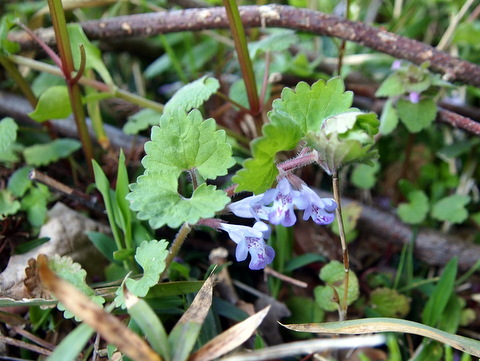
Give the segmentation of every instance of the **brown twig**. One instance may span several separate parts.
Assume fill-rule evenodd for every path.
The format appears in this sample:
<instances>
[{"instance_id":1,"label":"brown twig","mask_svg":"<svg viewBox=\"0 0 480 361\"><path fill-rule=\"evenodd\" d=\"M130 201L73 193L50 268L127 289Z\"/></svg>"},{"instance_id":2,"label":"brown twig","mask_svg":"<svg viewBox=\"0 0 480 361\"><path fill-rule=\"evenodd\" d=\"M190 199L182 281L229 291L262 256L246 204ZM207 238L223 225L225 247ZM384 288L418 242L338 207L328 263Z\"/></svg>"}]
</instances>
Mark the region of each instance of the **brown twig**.
<instances>
[{"instance_id":1,"label":"brown twig","mask_svg":"<svg viewBox=\"0 0 480 361\"><path fill-rule=\"evenodd\" d=\"M426 61L430 62L430 69L435 72L444 74L446 79L476 86L480 86L480 66L454 57L431 46L418 41L406 38L379 28L372 27L360 22L351 21L316 11L274 4L265 6L246 6L240 7L240 13L244 27L277 27L297 30L319 35L325 35L357 43L400 59L408 60L416 64L420 64ZM214 8L192 9L124 16L113 18L85 22L81 24L87 36L91 39L99 39L152 36L156 34L185 31L196 31L210 29L226 29L230 26L223 6ZM29 35L23 32L9 34L9 40L18 42L23 49L33 49L36 45ZM50 29L38 30L37 34L48 44L55 43Z\"/></svg>"}]
</instances>

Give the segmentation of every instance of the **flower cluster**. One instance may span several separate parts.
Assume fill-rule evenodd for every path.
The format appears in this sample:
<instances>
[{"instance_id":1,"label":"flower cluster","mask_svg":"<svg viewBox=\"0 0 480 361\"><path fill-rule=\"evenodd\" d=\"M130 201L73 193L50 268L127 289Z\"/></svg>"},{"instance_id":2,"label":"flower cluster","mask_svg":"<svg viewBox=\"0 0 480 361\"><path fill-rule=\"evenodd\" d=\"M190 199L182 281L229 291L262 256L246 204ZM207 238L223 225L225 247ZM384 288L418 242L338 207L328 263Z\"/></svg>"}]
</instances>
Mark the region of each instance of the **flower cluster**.
<instances>
[{"instance_id":1,"label":"flower cluster","mask_svg":"<svg viewBox=\"0 0 480 361\"><path fill-rule=\"evenodd\" d=\"M248 252L251 256L250 269L262 269L274 260L275 251L265 243L264 239L268 239L270 232L269 226L261 221L268 221L272 224L288 227L294 225L297 219L294 211L295 209L303 210L303 220L311 219L320 226L330 224L334 219L334 212L337 206L336 202L330 198L321 198L303 182L295 189L285 176L278 183L277 187L269 190L262 194L251 196L229 205L228 209L237 216L244 218L253 218L257 221L253 227L225 224L219 227L229 233L231 239L237 243L236 256L238 262L246 259Z\"/></svg>"}]
</instances>

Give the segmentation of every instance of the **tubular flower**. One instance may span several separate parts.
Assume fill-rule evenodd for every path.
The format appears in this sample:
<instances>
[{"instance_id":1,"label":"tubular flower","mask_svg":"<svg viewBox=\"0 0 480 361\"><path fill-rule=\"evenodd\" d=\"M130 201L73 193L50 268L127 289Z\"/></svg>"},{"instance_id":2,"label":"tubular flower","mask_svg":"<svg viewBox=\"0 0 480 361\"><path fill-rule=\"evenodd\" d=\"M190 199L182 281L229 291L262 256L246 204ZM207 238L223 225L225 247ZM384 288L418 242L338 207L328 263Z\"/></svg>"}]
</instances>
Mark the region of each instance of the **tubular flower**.
<instances>
[{"instance_id":1,"label":"tubular flower","mask_svg":"<svg viewBox=\"0 0 480 361\"><path fill-rule=\"evenodd\" d=\"M264 193L248 197L247 197L239 201L230 204L226 207L238 217L247 218L254 218L258 221L261 219L268 220L268 215L264 206L263 205L262 200Z\"/></svg>"},{"instance_id":2,"label":"tubular flower","mask_svg":"<svg viewBox=\"0 0 480 361\"><path fill-rule=\"evenodd\" d=\"M221 223L220 228L228 233L231 239L237 244L236 253L236 257L237 261L244 261L247 257L248 253L250 253L251 259L249 266L250 269L255 270L259 270L264 268L273 261L275 254L273 248L267 245L264 240L268 238L270 234L270 229L268 225L262 222L256 222L253 227Z\"/></svg>"},{"instance_id":3,"label":"tubular flower","mask_svg":"<svg viewBox=\"0 0 480 361\"><path fill-rule=\"evenodd\" d=\"M303 220L306 220L311 217L314 222L320 225L325 225L329 224L333 221L335 216L333 212L334 212L337 207L336 202L331 198L320 198L317 193L305 185L302 185L300 192L308 201L308 207L304 210Z\"/></svg>"}]
</instances>

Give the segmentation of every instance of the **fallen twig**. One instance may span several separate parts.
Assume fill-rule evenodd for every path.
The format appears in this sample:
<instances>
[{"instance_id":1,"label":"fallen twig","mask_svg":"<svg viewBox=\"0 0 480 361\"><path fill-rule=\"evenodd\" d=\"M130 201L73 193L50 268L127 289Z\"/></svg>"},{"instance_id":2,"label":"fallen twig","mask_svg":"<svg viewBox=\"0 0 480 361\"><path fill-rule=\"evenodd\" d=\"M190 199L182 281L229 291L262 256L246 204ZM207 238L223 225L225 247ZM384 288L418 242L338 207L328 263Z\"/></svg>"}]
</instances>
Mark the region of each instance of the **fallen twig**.
<instances>
[{"instance_id":1,"label":"fallen twig","mask_svg":"<svg viewBox=\"0 0 480 361\"><path fill-rule=\"evenodd\" d=\"M310 10L272 4L264 6L246 6L240 7L240 13L244 27L279 27L334 37L357 43L400 59L404 59L419 64L429 61L431 71L443 74L445 79L451 81L456 81L480 87L480 66L451 56L445 52L439 51L432 46L418 41L406 38L379 28L375 28L360 22L351 21L332 15ZM83 22L81 24L87 36L91 39L99 39L152 36L156 34L185 31L196 31L210 29L227 29L229 25L225 10L222 6L212 8L191 9L123 16L114 18ZM18 42L24 50L35 48L36 44L26 32L16 32L9 35L10 40ZM49 29L41 29L36 34L48 44L54 44L53 32Z\"/></svg>"}]
</instances>

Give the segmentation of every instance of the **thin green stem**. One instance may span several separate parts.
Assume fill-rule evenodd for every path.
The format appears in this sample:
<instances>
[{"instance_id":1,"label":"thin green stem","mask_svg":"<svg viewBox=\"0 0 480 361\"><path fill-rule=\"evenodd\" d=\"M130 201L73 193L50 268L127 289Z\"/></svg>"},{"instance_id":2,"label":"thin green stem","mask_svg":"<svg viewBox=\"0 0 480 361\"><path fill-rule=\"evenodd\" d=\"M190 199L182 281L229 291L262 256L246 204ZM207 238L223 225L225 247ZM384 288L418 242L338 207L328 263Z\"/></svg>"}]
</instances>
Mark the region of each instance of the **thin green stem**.
<instances>
[{"instance_id":1,"label":"thin green stem","mask_svg":"<svg viewBox=\"0 0 480 361\"><path fill-rule=\"evenodd\" d=\"M186 238L190 232L192 228L189 224L185 222L181 227L176 236L169 250L169 253L166 258L165 263L165 268L161 276L161 279L165 278L167 274L169 266L170 266L174 259L178 254Z\"/></svg>"},{"instance_id":2,"label":"thin green stem","mask_svg":"<svg viewBox=\"0 0 480 361\"><path fill-rule=\"evenodd\" d=\"M9 75L15 82L15 83L20 89L31 105L32 107L36 107L37 103L37 99L32 90L28 82L24 78L21 74L18 69L10 59L4 56L0 56L0 63L5 69Z\"/></svg>"},{"instance_id":3,"label":"thin green stem","mask_svg":"<svg viewBox=\"0 0 480 361\"><path fill-rule=\"evenodd\" d=\"M100 81L82 76L78 80L79 84L94 88L101 92L108 93L113 97L121 98L139 106L156 110L162 113L164 106L160 103L158 103L116 87L108 85ZM63 77L63 73L58 67L21 56L16 55L12 55L9 59L17 64L27 66L33 69L44 72Z\"/></svg>"},{"instance_id":4,"label":"thin green stem","mask_svg":"<svg viewBox=\"0 0 480 361\"><path fill-rule=\"evenodd\" d=\"M93 160L93 149L86 122L85 111L82 103L81 92L78 83L72 81L72 75L75 70L74 63L66 23L65 16L61 0L48 0L49 7L53 25L57 45L62 63L62 69L67 85L72 108L72 111L83 150L90 172L93 178L92 158Z\"/></svg>"},{"instance_id":5,"label":"thin green stem","mask_svg":"<svg viewBox=\"0 0 480 361\"><path fill-rule=\"evenodd\" d=\"M344 229L344 225L341 207L341 200L340 196L338 174L336 170L332 176L333 193L336 204L337 202L336 215L341 243L343 259L344 269L344 283L343 281L344 291L343 298L340 302L339 315L340 322L341 321L345 320L347 316L348 302L348 297L349 275L350 270L349 265L349 256Z\"/></svg>"},{"instance_id":6,"label":"thin green stem","mask_svg":"<svg viewBox=\"0 0 480 361\"><path fill-rule=\"evenodd\" d=\"M228 19L240 65L241 70L245 84L250 107L250 112L254 115L258 114L261 108L257 91L256 83L251 60L249 55L247 43L244 29L238 9L237 5L235 0L223 0L223 3L226 9L226 12Z\"/></svg>"},{"instance_id":7,"label":"thin green stem","mask_svg":"<svg viewBox=\"0 0 480 361\"><path fill-rule=\"evenodd\" d=\"M179 60L170 44L169 44L165 35L161 34L159 36L163 47L171 61L174 68L178 76L183 83L188 83L188 78L186 77Z\"/></svg>"}]
</instances>

